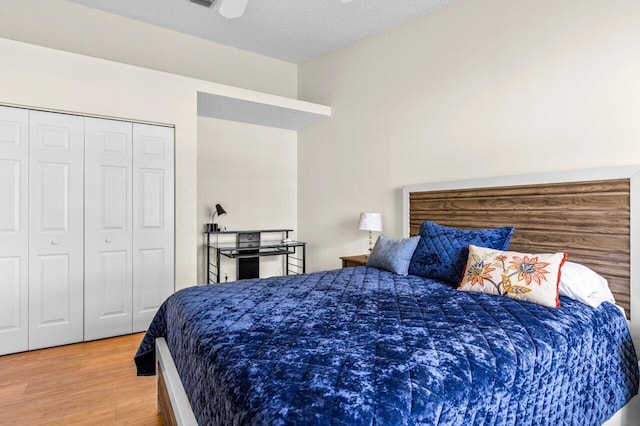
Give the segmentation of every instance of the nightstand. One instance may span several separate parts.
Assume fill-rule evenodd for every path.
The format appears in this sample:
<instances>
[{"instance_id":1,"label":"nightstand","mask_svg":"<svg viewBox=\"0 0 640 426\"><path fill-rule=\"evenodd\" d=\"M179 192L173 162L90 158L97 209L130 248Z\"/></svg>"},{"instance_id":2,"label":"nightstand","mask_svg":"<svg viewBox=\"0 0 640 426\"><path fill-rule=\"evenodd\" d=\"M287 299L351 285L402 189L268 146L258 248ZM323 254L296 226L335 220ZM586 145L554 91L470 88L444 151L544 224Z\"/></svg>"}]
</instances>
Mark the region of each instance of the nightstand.
<instances>
[{"instance_id":1,"label":"nightstand","mask_svg":"<svg viewBox=\"0 0 640 426\"><path fill-rule=\"evenodd\" d=\"M365 266L367 262L368 256L369 255L359 255L355 256L351 256L339 257L342 261L342 268L350 267Z\"/></svg>"}]
</instances>

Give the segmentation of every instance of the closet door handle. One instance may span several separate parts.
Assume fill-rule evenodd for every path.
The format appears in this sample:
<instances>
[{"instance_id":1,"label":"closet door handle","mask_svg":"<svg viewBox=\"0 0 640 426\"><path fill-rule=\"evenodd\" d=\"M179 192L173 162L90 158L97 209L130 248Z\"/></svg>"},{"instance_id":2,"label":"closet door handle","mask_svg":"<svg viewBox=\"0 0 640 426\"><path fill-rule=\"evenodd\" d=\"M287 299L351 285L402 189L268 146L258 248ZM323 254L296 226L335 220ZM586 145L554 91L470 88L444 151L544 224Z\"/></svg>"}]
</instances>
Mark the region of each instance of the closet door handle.
<instances>
[{"instance_id":1,"label":"closet door handle","mask_svg":"<svg viewBox=\"0 0 640 426\"><path fill-rule=\"evenodd\" d=\"M105 241L106 243L110 244L112 241L112 239L110 238L106 238Z\"/></svg>"},{"instance_id":2,"label":"closet door handle","mask_svg":"<svg viewBox=\"0 0 640 426\"><path fill-rule=\"evenodd\" d=\"M58 245L59 243L59 241L57 240L51 240L50 243L52 245Z\"/></svg>"}]
</instances>

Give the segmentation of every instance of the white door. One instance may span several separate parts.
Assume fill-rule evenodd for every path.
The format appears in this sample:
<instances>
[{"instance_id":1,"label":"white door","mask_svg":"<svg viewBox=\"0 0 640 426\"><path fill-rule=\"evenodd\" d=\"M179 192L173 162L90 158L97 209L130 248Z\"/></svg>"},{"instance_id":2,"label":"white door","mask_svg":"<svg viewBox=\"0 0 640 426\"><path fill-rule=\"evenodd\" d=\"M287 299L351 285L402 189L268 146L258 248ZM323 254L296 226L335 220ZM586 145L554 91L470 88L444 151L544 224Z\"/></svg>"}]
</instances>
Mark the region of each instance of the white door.
<instances>
[{"instance_id":1,"label":"white door","mask_svg":"<svg viewBox=\"0 0 640 426\"><path fill-rule=\"evenodd\" d=\"M71 115L30 111L29 162L29 349L33 349L82 341L83 337L83 200L84 131L83 118Z\"/></svg>"},{"instance_id":2,"label":"white door","mask_svg":"<svg viewBox=\"0 0 640 426\"><path fill-rule=\"evenodd\" d=\"M133 239L133 290L133 332L146 330L159 306L174 290L174 132L172 128L139 124L133 123L133 145L134 176L133 193L134 207L133 224L134 228Z\"/></svg>"},{"instance_id":3,"label":"white door","mask_svg":"<svg viewBox=\"0 0 640 426\"><path fill-rule=\"evenodd\" d=\"M27 350L28 346L28 179L28 110L5 107L0 107L0 355Z\"/></svg>"},{"instance_id":4,"label":"white door","mask_svg":"<svg viewBox=\"0 0 640 426\"><path fill-rule=\"evenodd\" d=\"M132 329L132 161L132 123L119 121L90 118L85 118L85 304L85 322L84 339L90 340L131 333Z\"/></svg>"}]
</instances>

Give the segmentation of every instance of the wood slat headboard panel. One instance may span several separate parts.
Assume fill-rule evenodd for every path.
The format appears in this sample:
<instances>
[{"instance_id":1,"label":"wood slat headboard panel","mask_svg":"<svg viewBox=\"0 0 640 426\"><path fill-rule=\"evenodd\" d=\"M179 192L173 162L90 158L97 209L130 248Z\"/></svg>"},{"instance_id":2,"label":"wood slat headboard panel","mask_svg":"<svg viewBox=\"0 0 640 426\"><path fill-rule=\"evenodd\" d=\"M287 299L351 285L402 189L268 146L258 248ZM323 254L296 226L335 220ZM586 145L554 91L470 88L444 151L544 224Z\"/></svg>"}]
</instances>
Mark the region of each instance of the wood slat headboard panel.
<instances>
[{"instance_id":1,"label":"wood slat headboard panel","mask_svg":"<svg viewBox=\"0 0 640 426\"><path fill-rule=\"evenodd\" d=\"M607 180L471 189L413 192L409 193L409 235L417 235L421 223L427 219L443 225L469 229L478 229L505 226L516 227L508 250L534 253L567 251L568 260L586 265L606 278L618 304L623 307L629 316L630 306L630 179L612 179Z\"/></svg>"}]
</instances>

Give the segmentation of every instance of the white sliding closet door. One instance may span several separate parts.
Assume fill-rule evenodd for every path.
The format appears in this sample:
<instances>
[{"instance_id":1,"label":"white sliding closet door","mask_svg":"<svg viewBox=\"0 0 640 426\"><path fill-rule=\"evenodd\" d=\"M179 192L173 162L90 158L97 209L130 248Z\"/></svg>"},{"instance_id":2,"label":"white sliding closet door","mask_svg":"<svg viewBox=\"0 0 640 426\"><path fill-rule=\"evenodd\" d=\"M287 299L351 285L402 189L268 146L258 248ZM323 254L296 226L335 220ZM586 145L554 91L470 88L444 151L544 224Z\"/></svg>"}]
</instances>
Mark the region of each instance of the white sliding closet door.
<instances>
[{"instance_id":1,"label":"white sliding closet door","mask_svg":"<svg viewBox=\"0 0 640 426\"><path fill-rule=\"evenodd\" d=\"M133 332L146 330L161 303L174 291L174 129L172 128L133 123L133 146L134 173L133 196L134 204L133 227L133 266L134 280L133 303Z\"/></svg>"},{"instance_id":2,"label":"white sliding closet door","mask_svg":"<svg viewBox=\"0 0 640 426\"><path fill-rule=\"evenodd\" d=\"M83 217L84 118L78 116L30 111L29 199L30 217L29 228L29 349L33 349L82 341L83 335Z\"/></svg>"},{"instance_id":3,"label":"white sliding closet door","mask_svg":"<svg viewBox=\"0 0 640 426\"><path fill-rule=\"evenodd\" d=\"M28 350L28 345L28 163L28 111L16 108L0 107L0 355Z\"/></svg>"},{"instance_id":4,"label":"white sliding closet door","mask_svg":"<svg viewBox=\"0 0 640 426\"><path fill-rule=\"evenodd\" d=\"M132 123L119 121L90 118L85 118L85 324L84 339L89 340L130 333L132 329L132 170L133 165L132 144Z\"/></svg>"}]
</instances>

